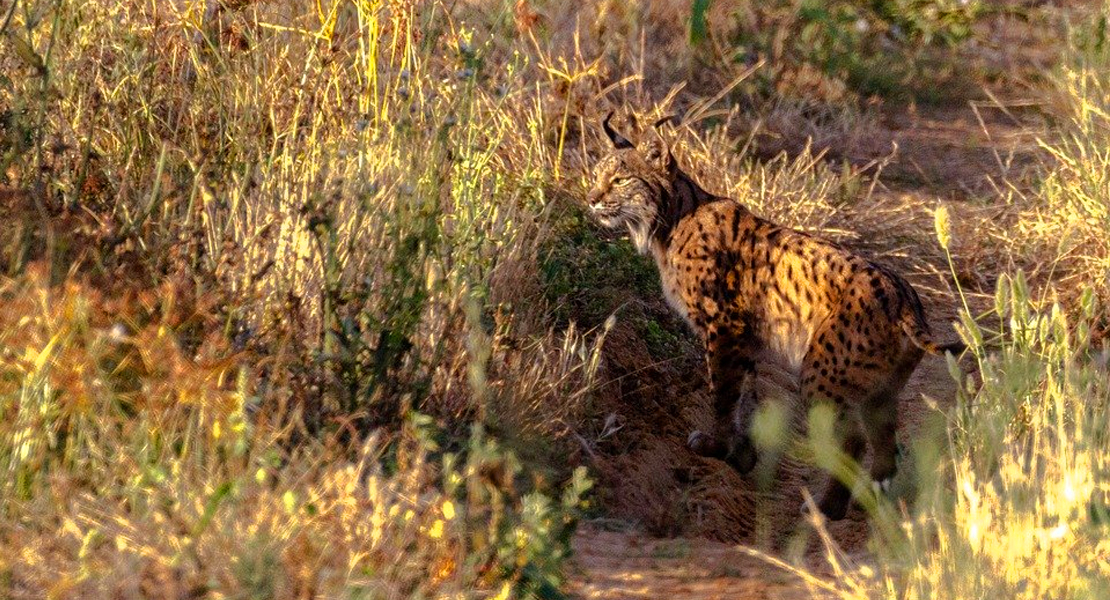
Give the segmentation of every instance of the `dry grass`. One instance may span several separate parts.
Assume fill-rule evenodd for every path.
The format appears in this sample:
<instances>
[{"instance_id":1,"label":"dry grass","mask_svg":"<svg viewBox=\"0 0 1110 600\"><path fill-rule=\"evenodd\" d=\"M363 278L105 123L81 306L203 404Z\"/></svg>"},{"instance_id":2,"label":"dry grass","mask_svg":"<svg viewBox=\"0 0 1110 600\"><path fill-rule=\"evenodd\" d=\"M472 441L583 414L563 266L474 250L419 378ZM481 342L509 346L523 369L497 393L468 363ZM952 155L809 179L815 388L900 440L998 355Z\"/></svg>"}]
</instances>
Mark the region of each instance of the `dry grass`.
<instances>
[{"instance_id":1,"label":"dry grass","mask_svg":"<svg viewBox=\"0 0 1110 600\"><path fill-rule=\"evenodd\" d=\"M838 598L1099 598L1110 592L1105 535L1110 484L1107 480L1107 461L1110 451L1104 431L1110 397L1106 384L1107 350L1091 352L1091 322L1096 309L1090 293L1084 297L1082 315L1070 323L1058 306L1050 312L1036 312L1023 278L1001 281L993 317L1010 325L990 346L976 346L981 385L969 384L947 416L947 447L919 448L917 471L927 477L909 513L883 508L874 513L879 531L876 559L860 561L838 552L834 541L822 532L836 577L830 579L799 572L815 590ZM970 339L991 339L991 333L970 325Z\"/></svg>"},{"instance_id":2,"label":"dry grass","mask_svg":"<svg viewBox=\"0 0 1110 600\"><path fill-rule=\"evenodd\" d=\"M689 2L471 3L341 0L313 3L24 0L0 9L0 211L9 224L0 237L0 466L0 595L18 597L554 597L589 482L575 464L587 461L601 479L606 507L659 531L738 537L757 529L754 493L729 474L686 468L694 483L675 480L681 437L705 400L696 348L665 315L649 268L621 242L600 242L577 208L590 164L605 147L594 124L611 109L686 117L671 134L679 159L710 189L740 199L764 216L841 241L942 289L948 266L993 263L956 244L953 258L931 238L932 202L892 195L877 178L890 157L872 147L881 123L872 94L920 95L910 78L929 70L938 53L928 38L957 37L982 4L946 2L932 18L891 2L886 15L847 0L802 10L792 2L710 4L706 31L693 34ZM953 565L976 564L975 578L997 573L1025 547L1045 566L1065 556L1038 546L1040 534L1067 540L1080 571L1054 570L1020 589L1005 576L980 589L1050 593L1103 567L1079 504L1103 495L1097 409L1060 421L1080 398L1102 398L1094 368L1071 360L1053 322L1032 341L1007 337L1001 359L981 356L985 387L953 414L952 454L938 454L954 497L921 499L908 525L915 536L871 579L846 571L843 589L938 590L939 582L966 585ZM1033 279L1075 306L1087 286L1107 299L1105 48L1078 38L1056 87L1058 127L1043 143L1052 160L1039 187L1012 185L1013 219L991 230L1013 243L990 249L1020 265L1048 265ZM1073 490L1043 496L1017 478L1014 449L1029 447L1049 480ZM861 77L881 66L878 48L894 48L905 67L892 77ZM989 443L989 465L963 450ZM1010 535L1000 523L1027 524Z\"/></svg>"},{"instance_id":3,"label":"dry grass","mask_svg":"<svg viewBox=\"0 0 1110 600\"><path fill-rule=\"evenodd\" d=\"M110 596L153 597L209 596L259 597L445 595L507 596L557 586L561 546L549 543L566 535L572 514L589 485L582 472L576 472L563 498L554 503L540 494L525 495L514 481L521 473L521 464L476 429L459 453L436 452L435 431L427 417L411 417L391 444L378 432L351 448L328 435L290 445L290 419L257 395L252 368L215 347L203 344L195 357L186 356L163 318L133 331L124 324L141 317L142 307L108 300L76 283L48 288L43 273L34 268L20 283L9 281L3 286L3 394L13 400L4 406L0 457L8 474L0 487L5 595L13 598Z\"/></svg>"},{"instance_id":4,"label":"dry grass","mask_svg":"<svg viewBox=\"0 0 1110 600\"><path fill-rule=\"evenodd\" d=\"M1041 180L1033 190L1016 194L1021 213L1013 226L1014 252L1039 282L1050 281L1068 303L1073 304L1084 289L1092 289L1105 307L1110 305L1110 172L1110 154L1106 151L1110 137L1110 81L1107 77L1107 67L1110 63L1110 48L1104 38L1107 8L1072 27L1062 64L1052 78L1046 103L1055 123L1039 144L1050 157ZM1107 327L1104 315L1100 325Z\"/></svg>"},{"instance_id":5,"label":"dry grass","mask_svg":"<svg viewBox=\"0 0 1110 600\"><path fill-rule=\"evenodd\" d=\"M9 469L2 495L5 592L18 597L116 595L234 597L520 595L554 589L586 479L562 462L546 481L484 436L482 424L551 440L564 434L597 369L600 333L550 332L537 291L525 288L542 243L553 161L542 135L548 122L510 63L481 72L473 34L438 5L335 3L315 7L258 3L205 12L199 3L40 3L20 3L5 31L3 87L5 215L18 225L5 234L4 345L3 459Z\"/></svg>"}]
</instances>

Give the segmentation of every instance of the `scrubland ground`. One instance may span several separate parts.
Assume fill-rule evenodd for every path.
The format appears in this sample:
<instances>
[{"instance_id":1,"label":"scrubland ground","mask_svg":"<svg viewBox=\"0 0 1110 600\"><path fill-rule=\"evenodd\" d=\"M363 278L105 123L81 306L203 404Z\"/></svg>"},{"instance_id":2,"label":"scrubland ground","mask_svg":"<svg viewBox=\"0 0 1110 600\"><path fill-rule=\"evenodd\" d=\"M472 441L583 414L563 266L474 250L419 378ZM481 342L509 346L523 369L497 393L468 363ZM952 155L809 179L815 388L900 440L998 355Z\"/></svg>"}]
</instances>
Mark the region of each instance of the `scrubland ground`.
<instances>
[{"instance_id":1,"label":"scrubland ground","mask_svg":"<svg viewBox=\"0 0 1110 600\"><path fill-rule=\"evenodd\" d=\"M516 2L11 0L0 8L0 263L0 588L10 598L600 597L1099 598L1110 594L1110 450L1106 335L1110 303L1110 7L1101 4L962 1ZM612 109L630 133L666 113L682 117L671 137L678 160L710 190L737 198L762 215L842 243L904 273L924 296L939 338L962 337L972 349L960 360L927 359L902 395L902 467L890 498L859 492L865 508L832 525L799 518L804 489L856 473L820 435L822 415L798 411L762 443L787 453L782 470L761 466L747 479L684 450L686 434L710 418L699 346L662 302L653 266L618 235L597 230L582 208L589 167L607 148L597 124ZM772 397L790 398L792 382L770 369L760 379Z\"/></svg>"}]
</instances>

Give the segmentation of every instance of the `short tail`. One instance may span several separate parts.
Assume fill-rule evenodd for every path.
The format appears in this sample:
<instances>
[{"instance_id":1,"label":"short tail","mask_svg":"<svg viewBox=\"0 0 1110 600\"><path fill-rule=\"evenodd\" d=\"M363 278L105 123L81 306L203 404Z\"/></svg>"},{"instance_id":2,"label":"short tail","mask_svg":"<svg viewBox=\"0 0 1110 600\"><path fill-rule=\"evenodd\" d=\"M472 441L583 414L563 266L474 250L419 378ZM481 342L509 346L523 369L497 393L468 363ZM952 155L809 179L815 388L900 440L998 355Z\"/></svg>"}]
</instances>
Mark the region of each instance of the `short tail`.
<instances>
[{"instance_id":1,"label":"short tail","mask_svg":"<svg viewBox=\"0 0 1110 600\"><path fill-rule=\"evenodd\" d=\"M959 341L944 344L938 343L932 339L932 335L922 317L918 315L912 315L902 321L902 327L914 345L931 354L938 355L943 355L948 352L958 355L967 350L967 345Z\"/></svg>"}]
</instances>

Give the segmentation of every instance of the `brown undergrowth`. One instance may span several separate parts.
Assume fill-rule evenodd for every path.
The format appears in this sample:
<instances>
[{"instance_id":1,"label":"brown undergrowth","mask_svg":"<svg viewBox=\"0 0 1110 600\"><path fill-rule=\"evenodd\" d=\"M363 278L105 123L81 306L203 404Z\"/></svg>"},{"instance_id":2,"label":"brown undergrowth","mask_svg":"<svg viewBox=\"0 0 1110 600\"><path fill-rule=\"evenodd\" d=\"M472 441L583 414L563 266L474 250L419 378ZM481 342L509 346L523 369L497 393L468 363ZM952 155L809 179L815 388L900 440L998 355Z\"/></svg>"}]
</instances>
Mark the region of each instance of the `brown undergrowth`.
<instances>
[{"instance_id":1,"label":"brown undergrowth","mask_svg":"<svg viewBox=\"0 0 1110 600\"><path fill-rule=\"evenodd\" d=\"M15 3L0 18L0 190L3 345L0 455L12 475L1 489L0 580L17 597L106 594L224 596L400 595L498 597L555 595L588 482L575 466L586 465L597 484L587 515L662 534L764 542L795 516L801 488L821 475L797 461L750 481L684 450L685 435L709 417L700 348L661 301L652 265L622 240L605 238L585 218L579 203L589 166L604 149L597 122L615 109L630 132L668 113L682 117L672 140L679 160L707 187L780 222L834 239L907 273L935 307L954 305L952 274L976 307L994 287L1000 264L1019 263L1004 220L980 194L1005 188L1000 178L959 196L904 191L923 153L894 147L890 116L931 98L928 86L1006 75L989 55L961 42L982 6L975 1L933 20L842 1L806 13L791 3L561 3L329 2L77 2L41 0ZM953 205L952 257L931 238L937 199ZM1065 253L1069 285L1091 281L1101 262L1076 259L1076 246ZM876 48L888 50L906 67L885 78L859 78L878 61ZM1064 167L1044 186L1087 190L1086 180ZM929 66L952 56L969 58L973 73ZM1045 140L1055 156L1098 146ZM773 393L792 393L777 373L766 373ZM1046 221L1036 229L1050 240L1063 225ZM938 328L955 316L940 309Z\"/></svg>"}]
</instances>

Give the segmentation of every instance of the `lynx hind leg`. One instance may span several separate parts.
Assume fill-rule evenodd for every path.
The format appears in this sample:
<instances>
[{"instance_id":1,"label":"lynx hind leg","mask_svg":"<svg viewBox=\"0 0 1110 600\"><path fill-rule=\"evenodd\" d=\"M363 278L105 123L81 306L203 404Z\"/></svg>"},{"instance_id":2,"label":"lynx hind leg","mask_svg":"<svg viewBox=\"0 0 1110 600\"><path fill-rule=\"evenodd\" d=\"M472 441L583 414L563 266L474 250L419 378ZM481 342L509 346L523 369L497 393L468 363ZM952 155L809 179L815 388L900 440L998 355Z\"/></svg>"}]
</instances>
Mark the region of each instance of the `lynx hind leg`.
<instances>
[{"instance_id":1,"label":"lynx hind leg","mask_svg":"<svg viewBox=\"0 0 1110 600\"><path fill-rule=\"evenodd\" d=\"M899 340L889 338L881 328L883 319L872 317L864 320L864 315L841 314L832 316L817 333L803 366L802 379L802 394L807 404L826 402L833 407L836 415L835 430L842 452L817 457L818 464L832 476L828 487L818 505L829 519L836 520L845 517L851 498L851 481L864 475L859 466L869 440L877 451L879 474L886 478L892 475L896 448L893 435L897 420L897 393L908 374L903 375L898 367L903 361L890 353ZM890 403L888 392L893 389L895 401ZM873 417L868 412L877 408L882 409Z\"/></svg>"},{"instance_id":2,"label":"lynx hind leg","mask_svg":"<svg viewBox=\"0 0 1110 600\"><path fill-rule=\"evenodd\" d=\"M858 473L858 465L865 452L866 444L862 430L853 419L840 414L835 428L842 434L837 436L839 443L835 454L826 449L823 454L816 457L817 465L828 474L829 478L825 488L815 499L817 510L829 520L837 521L846 517L850 507L854 505L852 487L844 482L859 479L851 474ZM811 512L808 503L804 503L799 510L805 516Z\"/></svg>"},{"instance_id":3,"label":"lynx hind leg","mask_svg":"<svg viewBox=\"0 0 1110 600\"><path fill-rule=\"evenodd\" d=\"M899 395L924 353L915 347L910 350L885 386L871 396L860 408L860 416L864 432L872 451L871 480L884 492L888 492L890 484L897 472L897 460L898 450L896 436L899 413Z\"/></svg>"},{"instance_id":4,"label":"lynx hind leg","mask_svg":"<svg viewBox=\"0 0 1110 600\"><path fill-rule=\"evenodd\" d=\"M750 424L750 415L759 401L755 386L755 361L756 346L751 336L736 334L716 325L710 325L706 332L707 360L710 384L713 396L714 423L710 432L694 430L688 438L688 447L697 454L726 461L741 474L745 474L753 468L757 457L747 429Z\"/></svg>"},{"instance_id":5,"label":"lynx hind leg","mask_svg":"<svg viewBox=\"0 0 1110 600\"><path fill-rule=\"evenodd\" d=\"M897 469L897 450L896 434L898 410L897 394L885 395L868 402L860 411L860 418L865 435L872 452L870 475L872 483L884 493L888 491Z\"/></svg>"}]
</instances>

